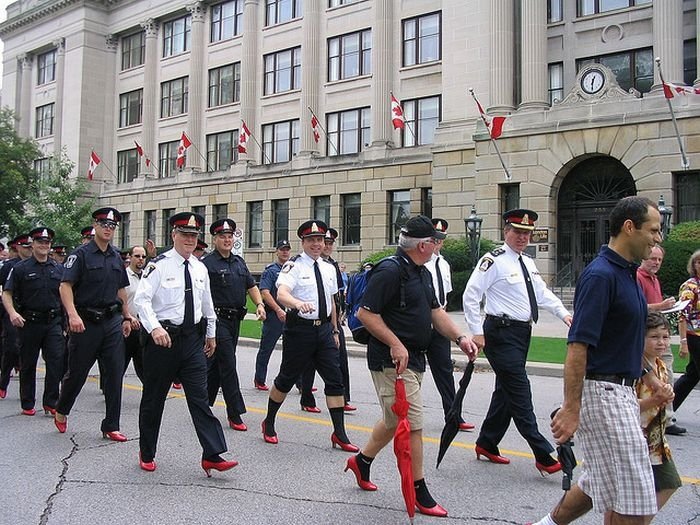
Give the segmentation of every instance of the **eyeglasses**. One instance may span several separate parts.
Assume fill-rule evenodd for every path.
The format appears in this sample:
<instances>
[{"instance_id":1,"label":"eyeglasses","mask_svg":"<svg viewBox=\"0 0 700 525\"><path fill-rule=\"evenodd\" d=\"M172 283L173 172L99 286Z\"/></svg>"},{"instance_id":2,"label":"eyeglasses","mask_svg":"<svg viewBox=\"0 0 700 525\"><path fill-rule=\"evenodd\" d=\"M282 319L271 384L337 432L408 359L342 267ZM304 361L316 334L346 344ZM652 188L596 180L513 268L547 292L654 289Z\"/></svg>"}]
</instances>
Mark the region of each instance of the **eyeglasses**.
<instances>
[{"instance_id":1,"label":"eyeglasses","mask_svg":"<svg viewBox=\"0 0 700 525\"><path fill-rule=\"evenodd\" d=\"M145 258L148 256L144 255L140 255L134 254L135 255L131 255L131 257L136 258Z\"/></svg>"},{"instance_id":2,"label":"eyeglasses","mask_svg":"<svg viewBox=\"0 0 700 525\"><path fill-rule=\"evenodd\" d=\"M117 223L110 221L99 221L97 224L103 228L105 228L115 230L117 226Z\"/></svg>"}]
</instances>

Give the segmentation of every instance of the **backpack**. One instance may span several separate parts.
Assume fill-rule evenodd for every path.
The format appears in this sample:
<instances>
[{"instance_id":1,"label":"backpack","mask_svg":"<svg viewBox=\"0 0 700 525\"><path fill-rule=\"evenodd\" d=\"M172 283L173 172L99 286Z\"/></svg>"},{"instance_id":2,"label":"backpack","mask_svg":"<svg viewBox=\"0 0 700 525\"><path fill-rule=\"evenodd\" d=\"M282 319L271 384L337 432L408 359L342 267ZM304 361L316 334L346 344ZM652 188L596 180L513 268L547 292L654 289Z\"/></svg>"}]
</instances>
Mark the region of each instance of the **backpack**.
<instances>
[{"instance_id":1,"label":"backpack","mask_svg":"<svg viewBox=\"0 0 700 525\"><path fill-rule=\"evenodd\" d=\"M354 276L349 283L346 297L347 311L347 324L351 331L352 335L354 341L360 344L367 344L370 337L369 331L364 326L357 317L357 313L361 305L363 296L374 269L385 261L391 261L400 267L400 308L406 308L405 283L405 272L401 267L399 256L393 255L380 260L372 269L364 271Z\"/></svg>"}]
</instances>

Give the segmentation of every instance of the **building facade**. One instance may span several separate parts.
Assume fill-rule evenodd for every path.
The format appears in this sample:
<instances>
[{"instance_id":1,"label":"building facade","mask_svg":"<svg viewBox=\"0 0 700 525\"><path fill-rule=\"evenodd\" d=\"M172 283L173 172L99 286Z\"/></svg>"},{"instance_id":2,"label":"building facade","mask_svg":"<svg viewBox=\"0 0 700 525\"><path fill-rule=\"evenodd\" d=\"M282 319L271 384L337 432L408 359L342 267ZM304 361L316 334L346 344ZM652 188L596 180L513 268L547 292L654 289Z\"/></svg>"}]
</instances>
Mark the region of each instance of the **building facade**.
<instances>
[{"instance_id":1,"label":"building facade","mask_svg":"<svg viewBox=\"0 0 700 525\"><path fill-rule=\"evenodd\" d=\"M272 258L276 240L294 237L297 225L310 217L321 218L339 230L338 257L353 269L365 255L395 244L401 223L418 212L448 219L452 234L464 235L463 221L473 205L484 220L482 236L497 240L501 235L501 212L512 207L529 207L541 213L532 253L549 281L577 274L607 239L607 213L619 197L637 193L657 200L662 193L676 222L700 218L700 96L678 96L671 100L690 169L685 169L653 57L660 57L666 81L698 86L698 11L695 0L306 0L240 0L192 2L173 0L21 0L10 5L0 35L5 45L2 102L16 111L18 132L37 139L47 157L36 161L37 170L46 169L50 155L63 150L77 164L76 176L86 176L91 150L102 158L91 187L101 201L125 212L119 238L122 248L152 238L161 246L170 242L166 223L173 212L190 209L204 215L208 224L224 215L234 218L240 230L239 245L252 271L260 271ZM507 116L502 136L493 144L468 89L472 88L489 114ZM403 130L392 127L391 93L400 101L406 124ZM191 142L181 168L176 161L183 131ZM237 149L244 122L251 134L242 153Z\"/></svg>"}]
</instances>

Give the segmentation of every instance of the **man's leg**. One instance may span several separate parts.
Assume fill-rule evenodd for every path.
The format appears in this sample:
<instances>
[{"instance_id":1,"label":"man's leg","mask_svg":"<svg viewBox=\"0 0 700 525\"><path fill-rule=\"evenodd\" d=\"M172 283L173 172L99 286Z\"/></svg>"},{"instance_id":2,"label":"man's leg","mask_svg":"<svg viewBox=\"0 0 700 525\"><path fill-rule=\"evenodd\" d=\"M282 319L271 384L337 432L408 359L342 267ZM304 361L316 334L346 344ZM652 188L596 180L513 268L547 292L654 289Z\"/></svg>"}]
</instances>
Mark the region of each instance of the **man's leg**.
<instances>
[{"instance_id":1,"label":"man's leg","mask_svg":"<svg viewBox=\"0 0 700 525\"><path fill-rule=\"evenodd\" d=\"M262 326L262 333L258 352L256 358L255 374L254 381L262 385L266 383L266 379L269 361L277 342L282 334L282 330L284 325L277 317L274 313L270 311L266 320Z\"/></svg>"}]
</instances>

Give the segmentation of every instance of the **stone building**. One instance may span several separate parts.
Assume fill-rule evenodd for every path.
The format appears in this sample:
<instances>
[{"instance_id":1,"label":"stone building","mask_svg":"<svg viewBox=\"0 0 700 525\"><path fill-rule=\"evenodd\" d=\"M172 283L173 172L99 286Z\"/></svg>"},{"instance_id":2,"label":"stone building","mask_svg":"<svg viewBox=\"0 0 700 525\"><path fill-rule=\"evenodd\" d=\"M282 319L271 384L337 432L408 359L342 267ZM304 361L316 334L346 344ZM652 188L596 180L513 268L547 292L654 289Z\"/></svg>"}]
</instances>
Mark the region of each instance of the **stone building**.
<instances>
[{"instance_id":1,"label":"stone building","mask_svg":"<svg viewBox=\"0 0 700 525\"><path fill-rule=\"evenodd\" d=\"M574 277L607 238L606 214L619 197L637 193L657 200L662 193L675 222L700 218L700 96L678 96L672 99L681 140L691 169L685 169L653 57L661 57L666 81L698 86L697 30L700 16L694 0L381 0L241 0L190 2L176 0L21 0L9 5L0 35L5 45L2 101L16 112L19 133L37 138L47 158L36 160L37 171L46 170L48 156L63 149L77 165L76 176L85 177L91 150L102 158L91 187L101 200L125 212L118 239L123 247L152 238L160 245L168 243L167 218L176 211L191 209L203 214L208 223L222 216L232 216L241 231L239 246L253 271L260 271L272 258L276 239L295 237L296 225L312 216L323 219L340 231L338 258L353 268L364 256L395 243L399 227L409 215L420 212L448 219L452 234L464 235L464 220L474 204L483 221L483 237L499 239L502 210L524 206L541 212L533 252L547 279ZM507 115L503 133L496 143L509 173L507 177L468 89L473 88L489 115ZM392 128L391 92L401 102L406 123L404 130ZM176 167L177 150L183 131L191 142L183 168ZM252 134L242 154L236 148L244 121ZM312 110L320 125L312 128Z\"/></svg>"}]
</instances>

